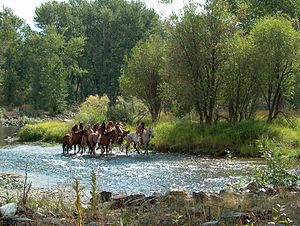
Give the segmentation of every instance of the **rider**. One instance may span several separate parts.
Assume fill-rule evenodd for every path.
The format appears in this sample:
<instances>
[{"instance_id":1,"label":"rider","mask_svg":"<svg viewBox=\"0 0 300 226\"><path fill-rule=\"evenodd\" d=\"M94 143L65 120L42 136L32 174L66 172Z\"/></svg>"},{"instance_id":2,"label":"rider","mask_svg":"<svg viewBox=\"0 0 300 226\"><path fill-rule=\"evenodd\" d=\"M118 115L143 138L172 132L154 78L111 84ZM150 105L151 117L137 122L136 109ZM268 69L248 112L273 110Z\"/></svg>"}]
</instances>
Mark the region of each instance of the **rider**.
<instances>
[{"instance_id":1,"label":"rider","mask_svg":"<svg viewBox=\"0 0 300 226\"><path fill-rule=\"evenodd\" d=\"M110 121L106 124L106 133L110 132L111 130L112 132L113 127L113 123L114 122Z\"/></svg>"},{"instance_id":2,"label":"rider","mask_svg":"<svg viewBox=\"0 0 300 226\"><path fill-rule=\"evenodd\" d=\"M137 126L136 130L137 138L137 142L141 144L142 144L142 136L145 129L145 123L143 122L139 122L141 123Z\"/></svg>"},{"instance_id":3,"label":"rider","mask_svg":"<svg viewBox=\"0 0 300 226\"><path fill-rule=\"evenodd\" d=\"M117 122L115 126L115 129L119 138L120 137L123 135L122 127L122 124L119 122Z\"/></svg>"},{"instance_id":4,"label":"rider","mask_svg":"<svg viewBox=\"0 0 300 226\"><path fill-rule=\"evenodd\" d=\"M82 122L79 122L79 130L83 130L84 128L84 126Z\"/></svg>"}]
</instances>

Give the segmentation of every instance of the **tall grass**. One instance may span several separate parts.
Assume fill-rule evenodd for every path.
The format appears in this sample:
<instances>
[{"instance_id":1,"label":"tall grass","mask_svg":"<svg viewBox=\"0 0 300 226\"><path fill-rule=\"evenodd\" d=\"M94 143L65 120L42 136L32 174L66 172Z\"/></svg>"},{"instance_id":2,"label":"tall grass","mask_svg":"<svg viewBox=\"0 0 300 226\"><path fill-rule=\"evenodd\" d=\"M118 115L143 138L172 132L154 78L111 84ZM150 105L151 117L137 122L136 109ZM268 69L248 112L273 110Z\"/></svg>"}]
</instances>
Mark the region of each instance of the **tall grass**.
<instances>
[{"instance_id":1,"label":"tall grass","mask_svg":"<svg viewBox=\"0 0 300 226\"><path fill-rule=\"evenodd\" d=\"M60 143L62 140L63 135L69 132L71 127L71 124L65 122L49 121L48 122L44 122L36 124L31 125L27 125L23 127L19 130L19 136L22 141L38 141L51 142L55 142Z\"/></svg>"},{"instance_id":2,"label":"tall grass","mask_svg":"<svg viewBox=\"0 0 300 226\"><path fill-rule=\"evenodd\" d=\"M245 121L235 124L229 124L225 122L221 122L215 125L202 125L202 126L195 122L191 122L187 120L173 120L166 122L159 123L155 129L155 137L153 141L154 146L157 151L168 151L198 154L206 154L214 156L219 156L224 155L229 151L237 156L246 157L254 157L260 155L261 148L269 148L269 145L278 145L282 147L280 151L295 156L299 154L300 146L300 119L294 119L287 122L280 120L268 125L264 120ZM265 143L262 145L262 140Z\"/></svg>"}]
</instances>

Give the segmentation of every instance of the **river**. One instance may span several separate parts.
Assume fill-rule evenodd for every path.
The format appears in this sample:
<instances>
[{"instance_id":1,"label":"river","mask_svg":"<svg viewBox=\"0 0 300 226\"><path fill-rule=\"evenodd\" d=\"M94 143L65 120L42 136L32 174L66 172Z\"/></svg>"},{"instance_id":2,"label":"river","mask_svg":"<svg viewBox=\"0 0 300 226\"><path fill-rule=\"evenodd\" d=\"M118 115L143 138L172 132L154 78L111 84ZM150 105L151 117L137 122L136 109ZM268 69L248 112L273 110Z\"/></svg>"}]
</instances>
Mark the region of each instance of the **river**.
<instances>
[{"instance_id":1,"label":"river","mask_svg":"<svg viewBox=\"0 0 300 226\"><path fill-rule=\"evenodd\" d=\"M62 155L62 147L58 146L50 147L46 147L30 145L13 144L0 147L0 173L14 173L25 174L26 164L28 168L28 175L33 187L40 188L49 188L53 186L64 185L71 185L74 178L80 179L80 183L87 189L90 187L91 172L94 170L97 176L97 182L101 189L115 193L131 194L136 193L143 193L149 195L155 192L165 193L171 189L184 188L189 191L204 191L215 192L225 188L229 184L236 184L241 182L245 175L249 174L256 163L255 161L216 159L177 154L159 153L152 153L148 156L140 155L132 153L128 156L121 152L114 150L117 154L108 156L93 158L85 154L69 157Z\"/></svg>"}]
</instances>

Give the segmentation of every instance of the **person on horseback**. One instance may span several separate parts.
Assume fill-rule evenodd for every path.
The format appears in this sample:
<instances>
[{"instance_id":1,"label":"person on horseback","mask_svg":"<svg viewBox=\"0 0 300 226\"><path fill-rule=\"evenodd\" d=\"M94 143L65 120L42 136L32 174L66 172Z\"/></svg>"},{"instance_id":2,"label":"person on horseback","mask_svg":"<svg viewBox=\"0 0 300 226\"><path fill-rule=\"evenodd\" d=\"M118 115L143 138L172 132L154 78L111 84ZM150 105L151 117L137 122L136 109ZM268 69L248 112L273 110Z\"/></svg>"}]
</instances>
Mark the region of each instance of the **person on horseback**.
<instances>
[{"instance_id":1,"label":"person on horseback","mask_svg":"<svg viewBox=\"0 0 300 226\"><path fill-rule=\"evenodd\" d=\"M84 126L82 122L79 122L79 130L83 130L84 128Z\"/></svg>"},{"instance_id":2,"label":"person on horseback","mask_svg":"<svg viewBox=\"0 0 300 226\"><path fill-rule=\"evenodd\" d=\"M145 123L143 122L139 122L141 123L137 126L136 130L137 138L137 142L140 144L142 144L143 140L142 139L143 133L145 129Z\"/></svg>"},{"instance_id":3,"label":"person on horseback","mask_svg":"<svg viewBox=\"0 0 300 226\"><path fill-rule=\"evenodd\" d=\"M72 127L71 132L74 133L75 133L79 131L79 129L78 124L76 124Z\"/></svg>"},{"instance_id":4,"label":"person on horseback","mask_svg":"<svg viewBox=\"0 0 300 226\"><path fill-rule=\"evenodd\" d=\"M119 138L120 135L121 137L123 133L122 129L122 126L120 122L117 122L115 126L115 129Z\"/></svg>"},{"instance_id":5,"label":"person on horseback","mask_svg":"<svg viewBox=\"0 0 300 226\"><path fill-rule=\"evenodd\" d=\"M111 130L112 132L113 127L113 123L114 122L110 121L106 124L106 133L110 132Z\"/></svg>"}]
</instances>

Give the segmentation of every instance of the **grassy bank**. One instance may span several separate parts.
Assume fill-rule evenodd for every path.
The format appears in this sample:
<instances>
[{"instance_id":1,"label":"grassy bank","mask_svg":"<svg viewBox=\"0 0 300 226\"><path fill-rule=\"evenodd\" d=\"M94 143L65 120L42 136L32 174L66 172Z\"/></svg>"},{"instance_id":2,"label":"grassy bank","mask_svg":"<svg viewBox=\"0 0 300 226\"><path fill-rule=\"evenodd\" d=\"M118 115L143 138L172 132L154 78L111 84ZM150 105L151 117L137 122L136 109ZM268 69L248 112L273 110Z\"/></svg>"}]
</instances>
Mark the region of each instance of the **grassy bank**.
<instances>
[{"instance_id":1,"label":"grassy bank","mask_svg":"<svg viewBox=\"0 0 300 226\"><path fill-rule=\"evenodd\" d=\"M18 134L22 142L23 141L28 141L30 142L35 141L39 141L61 143L63 135L69 132L71 127L71 124L64 122L50 121L46 121L48 122L43 122L35 124L25 126L20 129Z\"/></svg>"},{"instance_id":2,"label":"grassy bank","mask_svg":"<svg viewBox=\"0 0 300 226\"><path fill-rule=\"evenodd\" d=\"M299 158L300 154L300 118L294 118L287 121L283 119L275 121L269 124L262 120L246 121L235 124L229 124L225 122L221 122L215 125L200 125L196 122L176 119L158 123L154 128L155 136L151 143L154 150L162 152L167 152L165 151L195 154L201 154L213 156L223 156L229 153L235 156L244 157L254 157L259 156L261 150L271 149L289 156ZM22 141L33 141L56 142L61 142L62 136L70 131L72 123L50 121L31 125L27 125L20 130L19 135ZM128 126L131 131L135 127Z\"/></svg>"},{"instance_id":3,"label":"grassy bank","mask_svg":"<svg viewBox=\"0 0 300 226\"><path fill-rule=\"evenodd\" d=\"M284 154L294 157L300 157L300 119L296 118L288 121L282 119L269 124L262 120L246 121L235 124L229 124L225 122L221 122L216 125L204 125L202 126L195 122L184 121L176 120L168 122L160 123L155 127L155 136L153 143L157 151L165 151L198 154L202 154L214 156L223 156L229 152L235 156L246 157L254 157L259 156L261 150L271 149Z\"/></svg>"}]
</instances>

